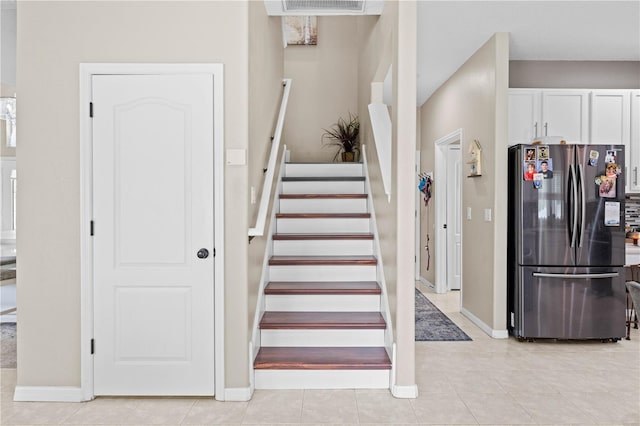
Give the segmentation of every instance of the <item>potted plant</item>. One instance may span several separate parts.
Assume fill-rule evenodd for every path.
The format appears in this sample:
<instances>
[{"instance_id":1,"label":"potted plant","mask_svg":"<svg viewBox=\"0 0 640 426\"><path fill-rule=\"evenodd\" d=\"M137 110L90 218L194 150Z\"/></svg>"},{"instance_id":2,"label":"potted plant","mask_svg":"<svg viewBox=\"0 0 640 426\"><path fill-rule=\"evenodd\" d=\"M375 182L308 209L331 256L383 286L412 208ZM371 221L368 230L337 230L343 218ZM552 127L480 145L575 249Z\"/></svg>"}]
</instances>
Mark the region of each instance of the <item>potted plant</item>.
<instances>
[{"instance_id":1,"label":"potted plant","mask_svg":"<svg viewBox=\"0 0 640 426\"><path fill-rule=\"evenodd\" d=\"M359 132L360 124L357 115L349 114L348 119L341 118L328 129L323 129L322 141L325 146L336 146L339 148L334 157L333 161L336 161L339 155L341 154L343 162L354 162L356 159L356 153L359 153Z\"/></svg>"}]
</instances>

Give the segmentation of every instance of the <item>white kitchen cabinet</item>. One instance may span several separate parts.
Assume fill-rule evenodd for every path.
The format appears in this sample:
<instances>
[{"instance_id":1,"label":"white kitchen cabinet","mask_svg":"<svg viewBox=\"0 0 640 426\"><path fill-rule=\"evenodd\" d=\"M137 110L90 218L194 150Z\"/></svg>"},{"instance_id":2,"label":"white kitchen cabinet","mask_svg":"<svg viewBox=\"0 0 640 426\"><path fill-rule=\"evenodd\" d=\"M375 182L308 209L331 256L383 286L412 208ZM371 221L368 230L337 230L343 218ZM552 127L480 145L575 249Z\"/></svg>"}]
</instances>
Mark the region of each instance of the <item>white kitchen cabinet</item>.
<instances>
[{"instance_id":1,"label":"white kitchen cabinet","mask_svg":"<svg viewBox=\"0 0 640 426\"><path fill-rule=\"evenodd\" d=\"M613 144L625 146L625 164L622 165L625 175L625 191L630 193L633 174L630 168L630 135L631 131L630 124L630 98L631 90L595 90L591 93L590 106L591 104L590 127L590 143L595 144Z\"/></svg>"},{"instance_id":2,"label":"white kitchen cabinet","mask_svg":"<svg viewBox=\"0 0 640 426\"><path fill-rule=\"evenodd\" d=\"M627 167L629 170L628 176L629 180L629 192L640 192L640 123L640 90L631 91L630 122L630 138L629 149L627 155Z\"/></svg>"},{"instance_id":3,"label":"white kitchen cabinet","mask_svg":"<svg viewBox=\"0 0 640 426\"><path fill-rule=\"evenodd\" d=\"M588 143L589 139L589 129L588 125L589 115L589 90L544 90L542 93L542 99L541 103L542 111L542 136L560 136L569 143Z\"/></svg>"},{"instance_id":4,"label":"white kitchen cabinet","mask_svg":"<svg viewBox=\"0 0 640 426\"><path fill-rule=\"evenodd\" d=\"M560 136L569 143L589 143L589 129L588 125L589 111L589 90L526 89L509 89L509 144L530 143L539 138L547 136Z\"/></svg>"},{"instance_id":5,"label":"white kitchen cabinet","mask_svg":"<svg viewBox=\"0 0 640 426\"><path fill-rule=\"evenodd\" d=\"M513 89L509 93L509 115L508 119L509 127L508 131L509 145L524 143L529 143L540 136L540 116L541 112L540 108L541 90Z\"/></svg>"}]
</instances>

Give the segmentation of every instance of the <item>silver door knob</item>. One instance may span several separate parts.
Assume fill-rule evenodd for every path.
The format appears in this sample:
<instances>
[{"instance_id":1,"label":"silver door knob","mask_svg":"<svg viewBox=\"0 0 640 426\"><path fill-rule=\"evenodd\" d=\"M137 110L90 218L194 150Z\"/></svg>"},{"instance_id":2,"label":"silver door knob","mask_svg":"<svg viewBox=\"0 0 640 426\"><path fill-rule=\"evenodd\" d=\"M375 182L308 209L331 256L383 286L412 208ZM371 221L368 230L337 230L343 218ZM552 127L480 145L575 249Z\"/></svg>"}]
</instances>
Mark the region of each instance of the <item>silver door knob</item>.
<instances>
[{"instance_id":1,"label":"silver door knob","mask_svg":"<svg viewBox=\"0 0 640 426\"><path fill-rule=\"evenodd\" d=\"M197 257L201 259L204 259L208 257L209 255L209 251L205 248L201 248L197 253Z\"/></svg>"}]
</instances>

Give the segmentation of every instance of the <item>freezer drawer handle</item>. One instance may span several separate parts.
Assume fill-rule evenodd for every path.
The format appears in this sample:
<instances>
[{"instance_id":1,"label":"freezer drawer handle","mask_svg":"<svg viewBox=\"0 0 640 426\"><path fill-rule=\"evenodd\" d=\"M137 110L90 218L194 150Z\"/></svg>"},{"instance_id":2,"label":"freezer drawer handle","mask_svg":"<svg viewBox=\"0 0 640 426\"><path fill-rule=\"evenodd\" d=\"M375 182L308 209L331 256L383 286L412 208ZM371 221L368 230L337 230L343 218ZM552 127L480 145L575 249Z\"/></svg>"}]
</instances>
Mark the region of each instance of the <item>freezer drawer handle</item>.
<instances>
[{"instance_id":1,"label":"freezer drawer handle","mask_svg":"<svg viewBox=\"0 0 640 426\"><path fill-rule=\"evenodd\" d=\"M533 273L533 277L550 278L565 278L584 279L612 278L620 276L618 272L614 273L590 274L565 274L543 273Z\"/></svg>"}]
</instances>

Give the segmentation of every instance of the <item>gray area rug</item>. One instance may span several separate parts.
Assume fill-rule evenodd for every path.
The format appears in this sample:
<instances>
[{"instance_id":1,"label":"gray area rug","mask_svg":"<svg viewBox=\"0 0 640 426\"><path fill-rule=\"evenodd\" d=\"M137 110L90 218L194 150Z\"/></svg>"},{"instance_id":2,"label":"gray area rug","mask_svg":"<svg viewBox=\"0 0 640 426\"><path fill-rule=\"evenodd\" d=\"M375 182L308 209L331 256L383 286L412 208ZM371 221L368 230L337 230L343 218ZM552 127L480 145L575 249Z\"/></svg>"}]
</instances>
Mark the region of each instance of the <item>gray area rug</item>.
<instances>
[{"instance_id":1,"label":"gray area rug","mask_svg":"<svg viewBox=\"0 0 640 426\"><path fill-rule=\"evenodd\" d=\"M17 357L16 346L16 323L0 323L0 368L16 368L17 364L16 361Z\"/></svg>"},{"instance_id":2,"label":"gray area rug","mask_svg":"<svg viewBox=\"0 0 640 426\"><path fill-rule=\"evenodd\" d=\"M471 341L472 339L457 326L444 314L425 297L417 288L415 291L415 341Z\"/></svg>"}]
</instances>

